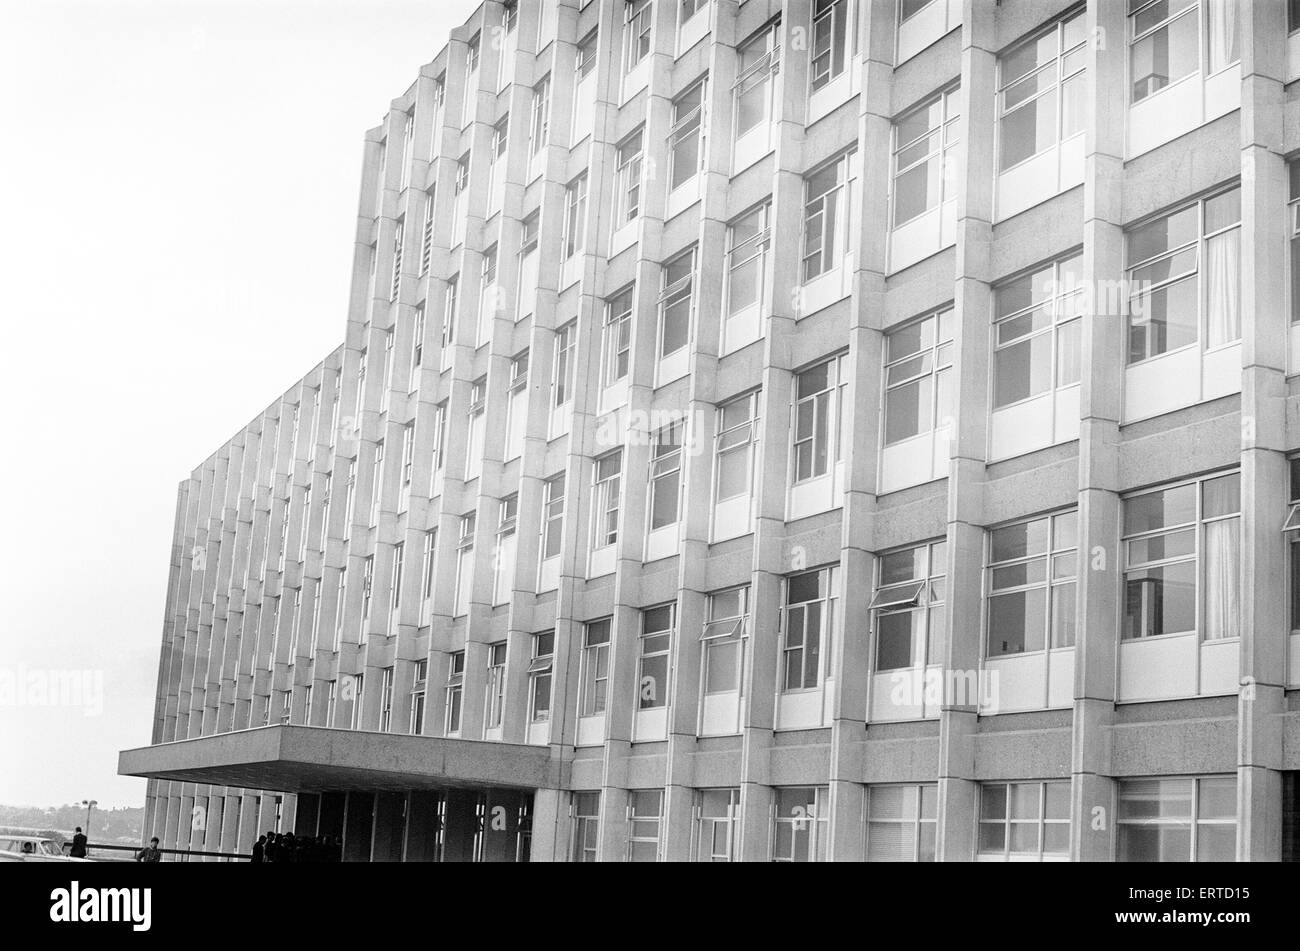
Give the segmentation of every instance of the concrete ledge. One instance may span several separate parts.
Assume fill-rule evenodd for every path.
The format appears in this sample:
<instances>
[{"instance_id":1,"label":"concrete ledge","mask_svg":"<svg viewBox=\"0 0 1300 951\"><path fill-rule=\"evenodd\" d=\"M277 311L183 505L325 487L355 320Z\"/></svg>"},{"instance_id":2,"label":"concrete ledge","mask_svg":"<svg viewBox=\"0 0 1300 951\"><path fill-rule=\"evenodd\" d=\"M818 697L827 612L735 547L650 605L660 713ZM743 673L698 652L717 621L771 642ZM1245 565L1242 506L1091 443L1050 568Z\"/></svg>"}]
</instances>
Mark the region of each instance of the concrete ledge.
<instances>
[{"instance_id":1,"label":"concrete ledge","mask_svg":"<svg viewBox=\"0 0 1300 951\"><path fill-rule=\"evenodd\" d=\"M120 753L118 774L167 780L289 792L390 789L401 790L455 786L489 786L524 789L562 788L564 764L552 761L548 747L295 726L277 725L128 750Z\"/></svg>"}]
</instances>

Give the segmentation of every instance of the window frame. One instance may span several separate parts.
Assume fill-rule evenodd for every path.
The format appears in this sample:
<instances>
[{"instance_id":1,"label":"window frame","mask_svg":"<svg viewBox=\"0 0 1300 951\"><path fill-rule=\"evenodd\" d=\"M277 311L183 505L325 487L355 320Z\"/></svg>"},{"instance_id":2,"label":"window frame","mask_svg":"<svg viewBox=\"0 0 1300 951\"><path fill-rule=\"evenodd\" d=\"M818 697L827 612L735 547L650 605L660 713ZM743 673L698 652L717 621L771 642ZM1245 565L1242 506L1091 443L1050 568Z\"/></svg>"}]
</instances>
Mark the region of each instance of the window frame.
<instances>
[{"instance_id":1,"label":"window frame","mask_svg":"<svg viewBox=\"0 0 1300 951\"><path fill-rule=\"evenodd\" d=\"M1011 657L1020 657L1074 647L1078 640L1077 621L1078 601L1079 516L1078 507L1068 507L1043 514L990 527L985 532L982 600L985 630L983 660L988 661ZM993 607L995 599L1024 594L1038 590L1043 592L1041 644L1033 649L1027 647L1029 629L1022 631L1022 646L1020 651L1010 650L993 653ZM993 561L994 536L997 532L1035 524L1045 522L1045 546L1042 550ZM1055 643L1053 624L1058 597L1065 597L1057 589L1072 586L1074 607L1069 616L1072 620L1070 643ZM1025 567L1027 579L1032 565L1042 563L1042 577L995 588L995 576L1000 571ZM1056 530L1059 521L1074 519L1074 545L1057 545Z\"/></svg>"},{"instance_id":2,"label":"window frame","mask_svg":"<svg viewBox=\"0 0 1300 951\"><path fill-rule=\"evenodd\" d=\"M918 318L906 321L886 330L882 355L884 363L882 373L882 402L880 436L882 449L936 432L949 424L951 413L944 413L943 398L943 386L955 373L955 312L950 305ZM891 394L920 381L926 381L929 405L930 426L905 436L890 438L890 424ZM923 344L917 349L891 359L890 344L892 339L900 339L897 335L919 326L924 341L926 323L933 323L932 342L928 347ZM890 380L891 371L920 358L923 370L896 380ZM955 396L948 382L950 398Z\"/></svg>"}]
</instances>

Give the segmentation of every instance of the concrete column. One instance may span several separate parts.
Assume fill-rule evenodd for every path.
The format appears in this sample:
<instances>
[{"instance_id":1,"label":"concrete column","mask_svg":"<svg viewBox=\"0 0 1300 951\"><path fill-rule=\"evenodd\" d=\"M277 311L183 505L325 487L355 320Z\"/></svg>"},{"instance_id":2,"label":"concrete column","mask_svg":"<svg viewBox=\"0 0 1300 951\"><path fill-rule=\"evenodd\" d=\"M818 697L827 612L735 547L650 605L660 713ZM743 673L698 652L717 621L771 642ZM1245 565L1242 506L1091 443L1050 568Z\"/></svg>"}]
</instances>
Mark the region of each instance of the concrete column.
<instances>
[{"instance_id":1,"label":"concrete column","mask_svg":"<svg viewBox=\"0 0 1300 951\"><path fill-rule=\"evenodd\" d=\"M1241 104L1241 315L1242 319L1241 472L1242 533L1241 548L1241 685L1238 719L1238 818L1237 857L1239 861L1278 861L1282 852L1282 778L1287 644L1290 627L1286 602L1278 593L1288 591L1286 538L1279 530L1290 496L1287 458L1286 379L1289 326L1282 275L1286 274L1288 184L1283 131L1286 31L1284 4L1242 3L1239 15L1242 81Z\"/></svg>"}]
</instances>

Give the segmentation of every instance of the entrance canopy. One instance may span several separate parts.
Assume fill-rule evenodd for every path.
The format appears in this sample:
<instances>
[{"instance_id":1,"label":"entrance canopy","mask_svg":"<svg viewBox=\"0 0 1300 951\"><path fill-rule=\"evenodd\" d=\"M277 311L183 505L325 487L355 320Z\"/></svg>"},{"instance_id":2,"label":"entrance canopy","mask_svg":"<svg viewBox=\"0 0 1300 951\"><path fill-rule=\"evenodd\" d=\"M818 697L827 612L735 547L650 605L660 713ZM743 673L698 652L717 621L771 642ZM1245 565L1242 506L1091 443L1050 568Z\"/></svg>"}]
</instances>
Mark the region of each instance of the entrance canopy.
<instances>
[{"instance_id":1,"label":"entrance canopy","mask_svg":"<svg viewBox=\"0 0 1300 951\"><path fill-rule=\"evenodd\" d=\"M121 751L118 774L165 780L298 793L355 790L412 790L464 786L527 789L562 788L561 762L552 762L549 747L285 725L274 725Z\"/></svg>"}]
</instances>

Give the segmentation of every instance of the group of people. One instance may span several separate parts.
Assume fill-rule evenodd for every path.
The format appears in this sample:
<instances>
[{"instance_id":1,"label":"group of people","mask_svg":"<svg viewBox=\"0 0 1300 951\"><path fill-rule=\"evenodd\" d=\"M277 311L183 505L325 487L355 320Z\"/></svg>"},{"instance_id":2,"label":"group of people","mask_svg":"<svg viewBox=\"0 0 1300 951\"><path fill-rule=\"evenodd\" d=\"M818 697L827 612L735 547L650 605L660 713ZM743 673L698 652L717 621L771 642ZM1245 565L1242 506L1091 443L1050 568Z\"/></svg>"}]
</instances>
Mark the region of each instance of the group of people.
<instances>
[{"instance_id":1,"label":"group of people","mask_svg":"<svg viewBox=\"0 0 1300 951\"><path fill-rule=\"evenodd\" d=\"M328 863L341 861L342 849L341 837L328 835L316 836L295 836L293 832L282 833L268 832L260 837L253 846L251 861L255 863L266 862Z\"/></svg>"}]
</instances>

